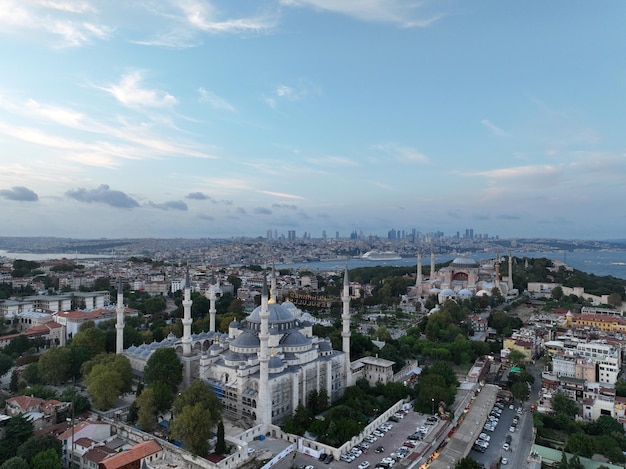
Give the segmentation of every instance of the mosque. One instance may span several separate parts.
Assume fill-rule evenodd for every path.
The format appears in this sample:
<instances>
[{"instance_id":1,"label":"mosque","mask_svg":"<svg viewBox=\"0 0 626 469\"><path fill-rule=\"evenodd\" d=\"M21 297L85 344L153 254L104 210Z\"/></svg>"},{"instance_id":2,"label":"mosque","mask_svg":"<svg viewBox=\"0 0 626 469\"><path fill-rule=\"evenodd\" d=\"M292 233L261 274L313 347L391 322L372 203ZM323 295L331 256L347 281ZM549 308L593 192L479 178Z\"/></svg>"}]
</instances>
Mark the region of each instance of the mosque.
<instances>
[{"instance_id":1,"label":"mosque","mask_svg":"<svg viewBox=\"0 0 626 469\"><path fill-rule=\"evenodd\" d=\"M261 424L277 423L294 414L299 404L305 405L311 391L325 391L331 403L341 397L346 387L353 385L357 377L363 376L374 382L387 381L393 362L381 359L350 361L350 299L348 273L346 268L341 298L342 302L342 350L334 350L329 339L313 336L310 314L300 312L291 302L277 303L275 275L271 279L271 291L268 295L267 279L264 279L261 304L250 315L240 322L232 321L227 334L215 330L216 299L219 288L213 284L207 293L210 303L210 331L197 334L191 334L191 290L188 272L184 292L183 337L178 338L171 334L162 341L123 349L123 296L118 292L117 305L117 351L128 358L134 371L141 374L150 355L161 347L174 347L184 365L184 386L198 378L210 384L223 404L223 412L231 418Z\"/></svg>"},{"instance_id":2,"label":"mosque","mask_svg":"<svg viewBox=\"0 0 626 469\"><path fill-rule=\"evenodd\" d=\"M422 268L422 254L418 251L416 283L413 290L414 296L426 297L432 295L437 295L439 305L449 299L457 300L469 299L475 296L491 296L493 288L497 288L504 297L517 294L513 286L512 277L510 273L505 282L501 277L499 269L499 257L492 263L480 264L471 258L463 256L455 258L449 265L437 271L435 267L435 255L431 252L430 265L430 278L423 279ZM508 255L508 273L512 272L512 257Z\"/></svg>"}]
</instances>

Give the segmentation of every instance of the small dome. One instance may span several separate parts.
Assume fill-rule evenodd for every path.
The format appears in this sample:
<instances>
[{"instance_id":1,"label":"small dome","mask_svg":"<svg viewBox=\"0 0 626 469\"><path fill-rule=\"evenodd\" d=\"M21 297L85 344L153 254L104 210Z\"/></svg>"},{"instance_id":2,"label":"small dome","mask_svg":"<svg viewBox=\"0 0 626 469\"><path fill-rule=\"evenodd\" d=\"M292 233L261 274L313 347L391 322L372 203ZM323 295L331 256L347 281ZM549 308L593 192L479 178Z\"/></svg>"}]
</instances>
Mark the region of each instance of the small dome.
<instances>
[{"instance_id":1,"label":"small dome","mask_svg":"<svg viewBox=\"0 0 626 469\"><path fill-rule=\"evenodd\" d=\"M310 340L306 338L303 334L298 331L295 331L285 335L280 342L282 346L289 347L294 347L307 346L310 344Z\"/></svg>"},{"instance_id":2,"label":"small dome","mask_svg":"<svg viewBox=\"0 0 626 469\"><path fill-rule=\"evenodd\" d=\"M246 348L255 348L259 347L260 343L258 337L248 332L244 332L237 337L231 342L231 346L235 347Z\"/></svg>"},{"instance_id":3,"label":"small dome","mask_svg":"<svg viewBox=\"0 0 626 469\"><path fill-rule=\"evenodd\" d=\"M330 342L326 341L322 341L321 343L320 341L319 348L320 352L331 352L332 350L332 346Z\"/></svg>"},{"instance_id":4,"label":"small dome","mask_svg":"<svg viewBox=\"0 0 626 469\"><path fill-rule=\"evenodd\" d=\"M234 320L229 324L229 328L239 328L240 326L240 322L235 320Z\"/></svg>"},{"instance_id":5,"label":"small dome","mask_svg":"<svg viewBox=\"0 0 626 469\"><path fill-rule=\"evenodd\" d=\"M454 259L449 266L455 269L459 269L478 268L479 264L474 259L462 256L464 257L459 257Z\"/></svg>"},{"instance_id":6,"label":"small dome","mask_svg":"<svg viewBox=\"0 0 626 469\"><path fill-rule=\"evenodd\" d=\"M467 299L471 298L473 295L473 294L470 290L466 289L461 289L458 293L458 295L460 298Z\"/></svg>"},{"instance_id":7,"label":"small dome","mask_svg":"<svg viewBox=\"0 0 626 469\"><path fill-rule=\"evenodd\" d=\"M268 366L271 369L281 368L283 367L283 363L281 359L279 357L273 356L275 357L271 357L269 361Z\"/></svg>"},{"instance_id":8,"label":"small dome","mask_svg":"<svg viewBox=\"0 0 626 469\"><path fill-rule=\"evenodd\" d=\"M447 288L442 290L441 289L440 296L445 297L452 297L452 298L456 297L456 295L454 291L451 289Z\"/></svg>"},{"instance_id":9,"label":"small dome","mask_svg":"<svg viewBox=\"0 0 626 469\"><path fill-rule=\"evenodd\" d=\"M481 289L483 290L479 290L476 294L477 297L487 296L491 296L491 295L487 290Z\"/></svg>"}]
</instances>

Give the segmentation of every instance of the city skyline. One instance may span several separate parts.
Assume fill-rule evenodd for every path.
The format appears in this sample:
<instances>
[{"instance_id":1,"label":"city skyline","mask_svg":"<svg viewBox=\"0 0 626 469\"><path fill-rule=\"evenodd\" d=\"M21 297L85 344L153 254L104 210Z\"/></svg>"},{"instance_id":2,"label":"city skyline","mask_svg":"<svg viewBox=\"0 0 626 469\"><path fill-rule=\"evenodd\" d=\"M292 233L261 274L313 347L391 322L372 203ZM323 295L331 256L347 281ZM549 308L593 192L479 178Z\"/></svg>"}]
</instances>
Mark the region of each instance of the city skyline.
<instances>
[{"instance_id":1,"label":"city skyline","mask_svg":"<svg viewBox=\"0 0 626 469\"><path fill-rule=\"evenodd\" d=\"M259 2L140 0L106 8L91 0L32 1L0 0L0 48L6 73L0 76L0 201L4 217L0 236L52 236L81 238L204 237L263 236L270 232L348 237L354 231L385 238L390 229L452 234L468 229L491 236L578 239L623 239L624 215L613 208L626 191L621 180L626 164L622 133L626 100L626 66L618 59L624 54L626 7L621 1L506 4L492 0L469 4L454 0L414 2L398 0L263 0Z\"/></svg>"}]
</instances>

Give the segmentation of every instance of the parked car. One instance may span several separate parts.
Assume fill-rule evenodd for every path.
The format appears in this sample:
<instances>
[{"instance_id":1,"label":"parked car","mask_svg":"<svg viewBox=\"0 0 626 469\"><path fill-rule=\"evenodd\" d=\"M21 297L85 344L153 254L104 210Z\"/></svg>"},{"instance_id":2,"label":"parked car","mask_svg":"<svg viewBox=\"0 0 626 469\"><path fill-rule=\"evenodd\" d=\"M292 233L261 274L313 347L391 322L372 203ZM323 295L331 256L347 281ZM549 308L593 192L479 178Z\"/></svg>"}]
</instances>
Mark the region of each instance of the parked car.
<instances>
[{"instance_id":1,"label":"parked car","mask_svg":"<svg viewBox=\"0 0 626 469\"><path fill-rule=\"evenodd\" d=\"M358 469L367 469L370 465L371 464L367 461L363 461L363 462L359 464Z\"/></svg>"}]
</instances>

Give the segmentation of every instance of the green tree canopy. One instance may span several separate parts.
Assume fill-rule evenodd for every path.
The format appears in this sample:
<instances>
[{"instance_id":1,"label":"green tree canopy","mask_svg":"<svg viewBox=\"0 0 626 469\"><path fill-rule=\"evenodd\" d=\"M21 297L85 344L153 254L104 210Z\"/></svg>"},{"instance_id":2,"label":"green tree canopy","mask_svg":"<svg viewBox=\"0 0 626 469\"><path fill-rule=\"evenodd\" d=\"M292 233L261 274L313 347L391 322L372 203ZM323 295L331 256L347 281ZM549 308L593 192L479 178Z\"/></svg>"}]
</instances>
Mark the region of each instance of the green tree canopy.
<instances>
[{"instance_id":1,"label":"green tree canopy","mask_svg":"<svg viewBox=\"0 0 626 469\"><path fill-rule=\"evenodd\" d=\"M21 457L29 463L31 463L33 457L39 453L52 449L58 456L61 456L62 444L59 439L52 435L34 435L20 446L16 455Z\"/></svg>"},{"instance_id":2,"label":"green tree canopy","mask_svg":"<svg viewBox=\"0 0 626 469\"><path fill-rule=\"evenodd\" d=\"M112 407L119 395L128 392L132 391L132 372L130 364L127 358L121 355L111 354L101 354L91 361L86 363L83 367L86 374L84 380L87 386L95 407L101 410L106 410Z\"/></svg>"},{"instance_id":3,"label":"green tree canopy","mask_svg":"<svg viewBox=\"0 0 626 469\"><path fill-rule=\"evenodd\" d=\"M187 388L178 395L174 403L175 416L182 412L185 407L192 406L200 403L209 410L210 419L203 423L212 429L221 419L221 411L222 405L214 391L203 380L194 380Z\"/></svg>"},{"instance_id":4,"label":"green tree canopy","mask_svg":"<svg viewBox=\"0 0 626 469\"><path fill-rule=\"evenodd\" d=\"M29 464L21 457L15 456L5 461L0 467L0 469L31 469Z\"/></svg>"},{"instance_id":5,"label":"green tree canopy","mask_svg":"<svg viewBox=\"0 0 626 469\"><path fill-rule=\"evenodd\" d=\"M579 414L579 409L578 404L563 393L558 392L553 395L552 401L552 405L553 409L557 414L562 413L570 417L574 417Z\"/></svg>"},{"instance_id":6,"label":"green tree canopy","mask_svg":"<svg viewBox=\"0 0 626 469\"><path fill-rule=\"evenodd\" d=\"M44 383L54 385L62 384L71 379L72 375L72 353L70 347L55 347L48 350L41 355L37 365L39 376Z\"/></svg>"},{"instance_id":7,"label":"green tree canopy","mask_svg":"<svg viewBox=\"0 0 626 469\"><path fill-rule=\"evenodd\" d=\"M148 432L152 431L156 427L157 421L157 404L154 389L149 387L144 389L140 396L136 400L138 410L137 417L137 423L143 431Z\"/></svg>"},{"instance_id":8,"label":"green tree canopy","mask_svg":"<svg viewBox=\"0 0 626 469\"><path fill-rule=\"evenodd\" d=\"M47 450L36 454L32 459L31 466L32 464L32 469L62 469L62 463L61 456L53 449L51 448Z\"/></svg>"},{"instance_id":9,"label":"green tree canopy","mask_svg":"<svg viewBox=\"0 0 626 469\"><path fill-rule=\"evenodd\" d=\"M144 369L144 379L147 385L154 382L162 382L166 384L172 392L175 392L178 386L182 382L183 374L183 366L173 348L161 348L154 351L148 360Z\"/></svg>"},{"instance_id":10,"label":"green tree canopy","mask_svg":"<svg viewBox=\"0 0 626 469\"><path fill-rule=\"evenodd\" d=\"M207 454L208 450L208 440L212 432L212 427L205 423L212 421L210 409L205 407L201 402L196 404L184 406L180 413L176 413L170 428L170 432L173 438L182 442L185 448L195 454L203 456Z\"/></svg>"},{"instance_id":11,"label":"green tree canopy","mask_svg":"<svg viewBox=\"0 0 626 469\"><path fill-rule=\"evenodd\" d=\"M106 335L104 331L98 328L92 327L81 331L74 336L72 340L71 345L75 347L85 347L89 352L90 357L93 357L106 351Z\"/></svg>"}]
</instances>

